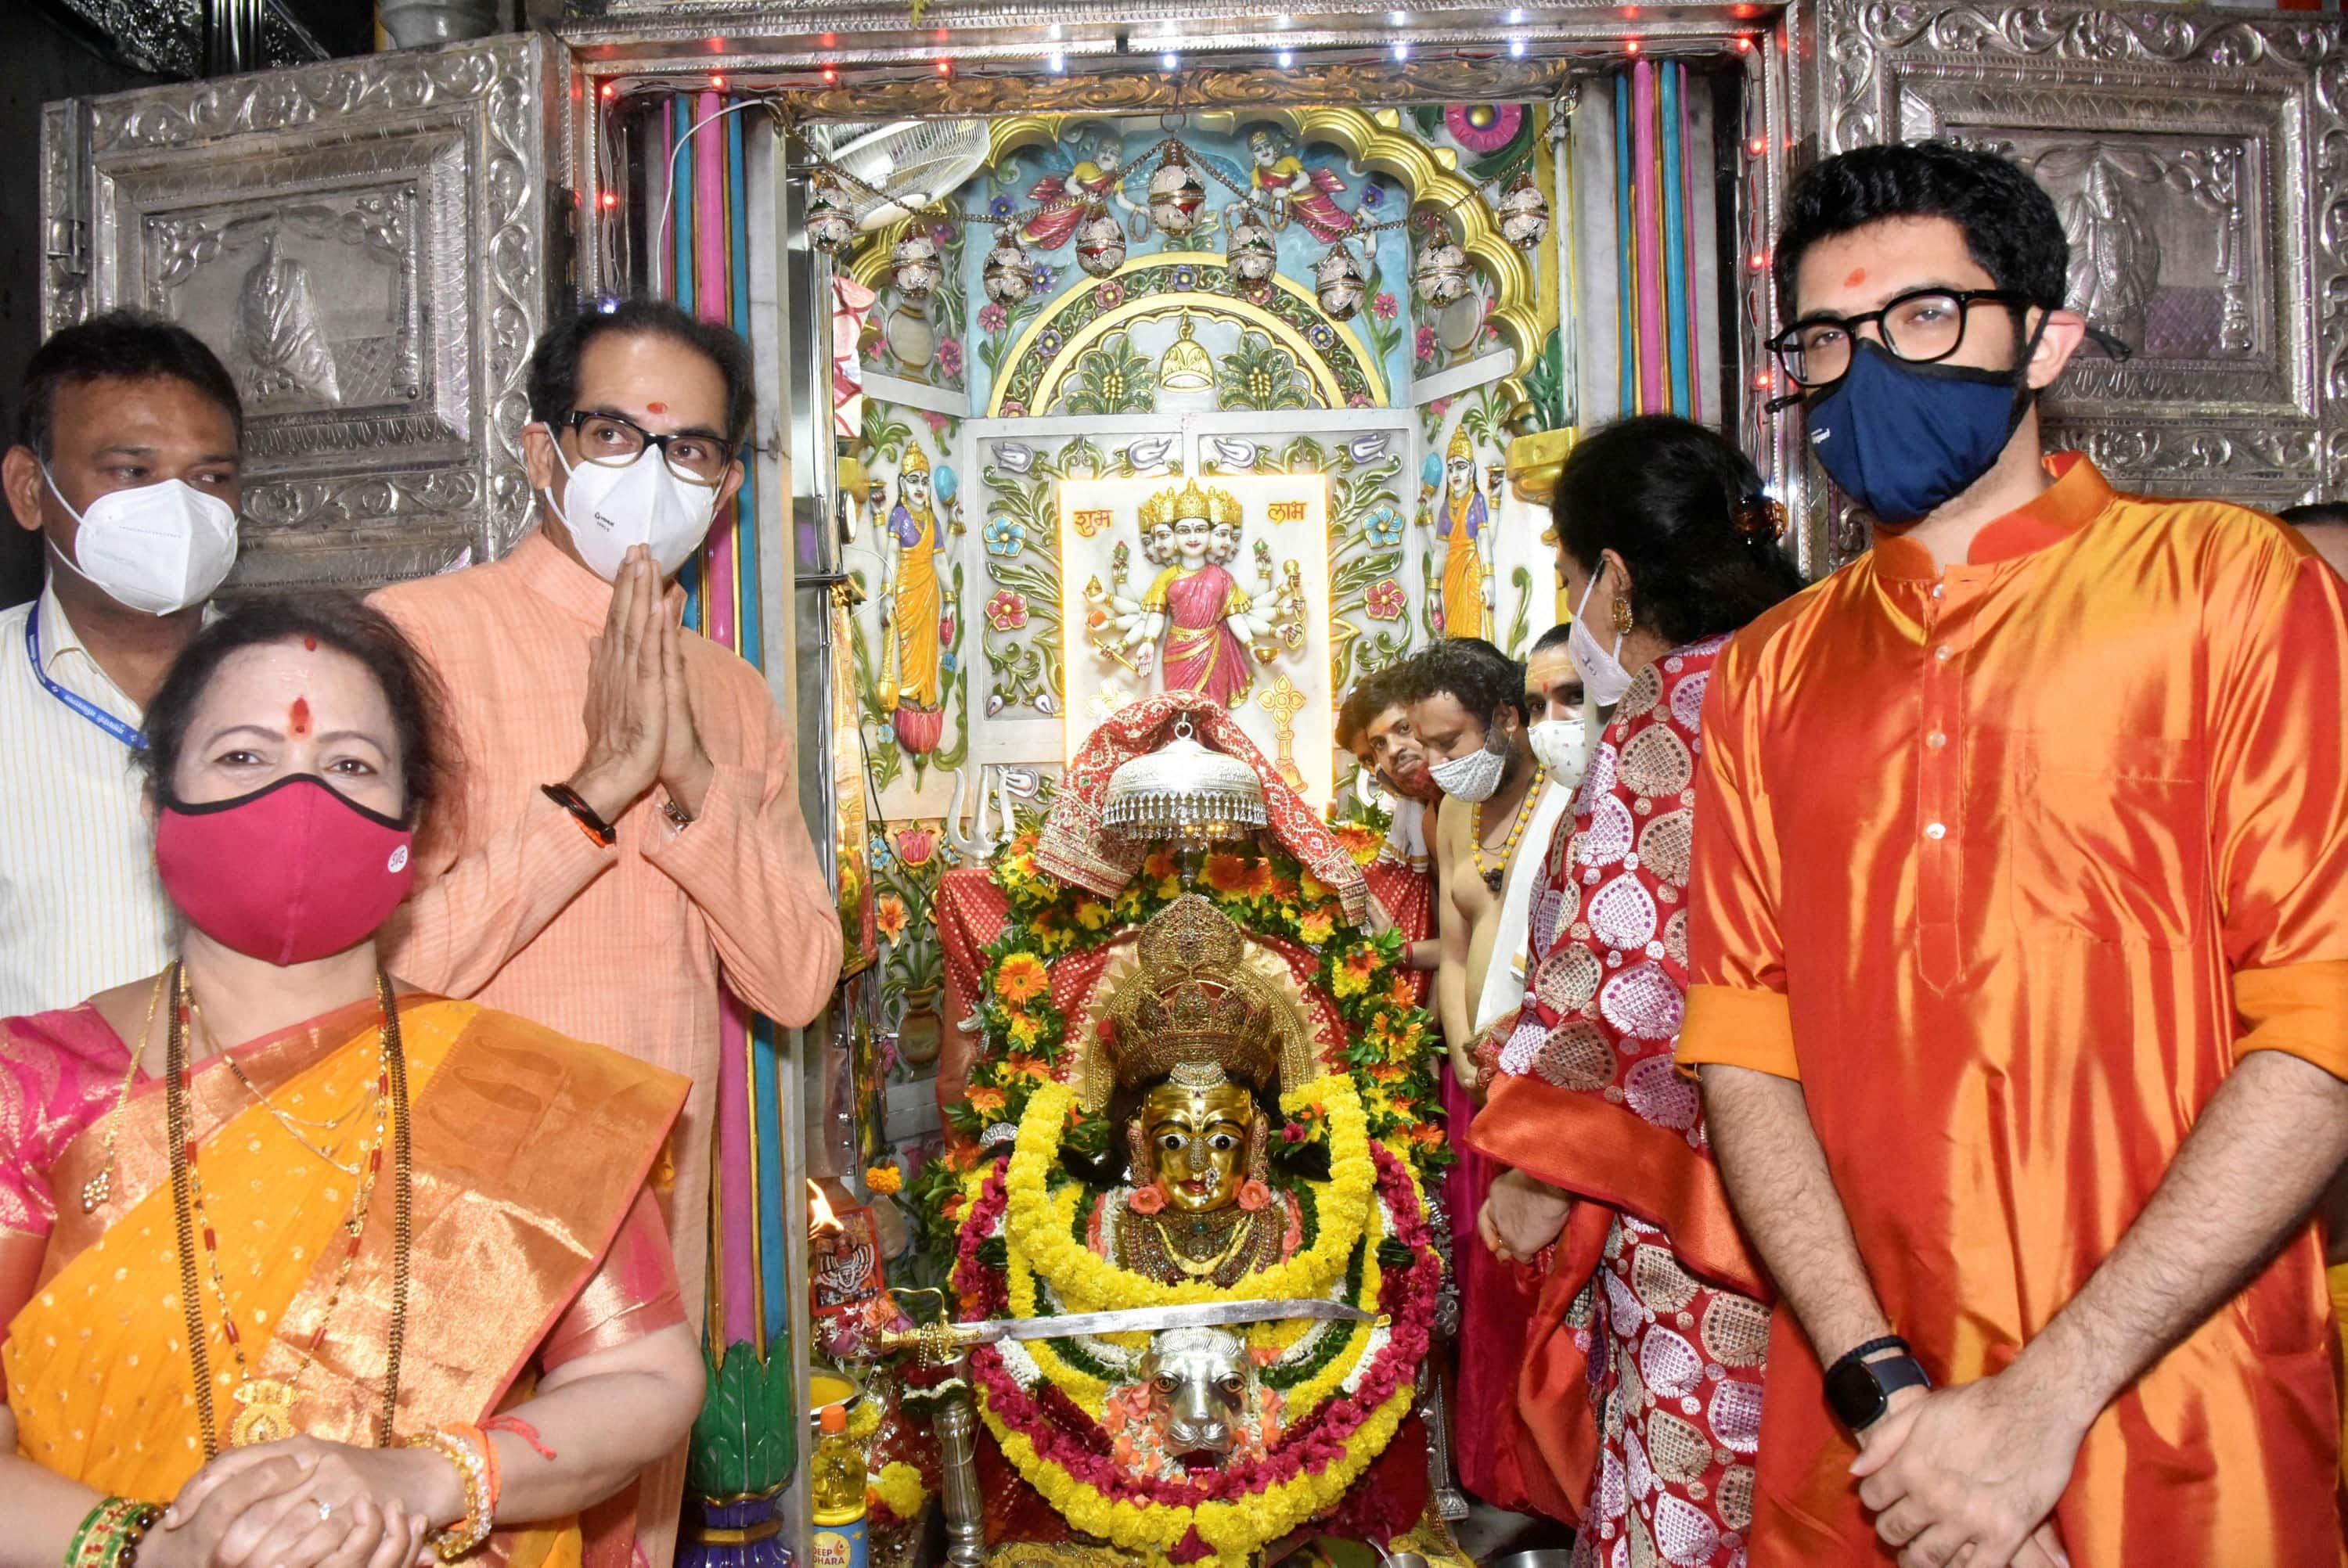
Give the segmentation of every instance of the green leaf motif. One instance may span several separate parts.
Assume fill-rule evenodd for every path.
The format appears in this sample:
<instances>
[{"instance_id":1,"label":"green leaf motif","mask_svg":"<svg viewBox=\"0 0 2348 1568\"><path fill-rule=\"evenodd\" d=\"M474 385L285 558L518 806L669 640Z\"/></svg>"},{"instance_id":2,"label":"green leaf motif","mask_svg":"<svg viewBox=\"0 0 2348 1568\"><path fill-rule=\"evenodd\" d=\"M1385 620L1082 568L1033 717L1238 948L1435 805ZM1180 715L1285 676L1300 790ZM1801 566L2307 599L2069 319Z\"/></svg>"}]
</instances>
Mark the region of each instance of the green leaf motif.
<instances>
[{"instance_id":1,"label":"green leaf motif","mask_svg":"<svg viewBox=\"0 0 2348 1568\"><path fill-rule=\"evenodd\" d=\"M1109 333L1078 358L1076 374L1060 399L1060 411L1075 415L1105 415L1152 412L1154 405L1155 384L1150 363L1131 343L1128 334L1121 331Z\"/></svg>"},{"instance_id":2,"label":"green leaf motif","mask_svg":"<svg viewBox=\"0 0 2348 1568\"><path fill-rule=\"evenodd\" d=\"M687 1484L698 1497L728 1498L765 1493L787 1482L795 1470L798 1430L805 1418L793 1377L794 1356L787 1341L770 1346L764 1360L747 1341L730 1345L720 1360L704 1344L704 1360L708 1380L707 1397L693 1430Z\"/></svg>"},{"instance_id":3,"label":"green leaf motif","mask_svg":"<svg viewBox=\"0 0 2348 1568\"><path fill-rule=\"evenodd\" d=\"M1303 370L1292 354L1260 331L1243 331L1237 347L1223 356L1219 365L1220 402L1223 410L1271 411L1309 408L1313 405Z\"/></svg>"}]
</instances>

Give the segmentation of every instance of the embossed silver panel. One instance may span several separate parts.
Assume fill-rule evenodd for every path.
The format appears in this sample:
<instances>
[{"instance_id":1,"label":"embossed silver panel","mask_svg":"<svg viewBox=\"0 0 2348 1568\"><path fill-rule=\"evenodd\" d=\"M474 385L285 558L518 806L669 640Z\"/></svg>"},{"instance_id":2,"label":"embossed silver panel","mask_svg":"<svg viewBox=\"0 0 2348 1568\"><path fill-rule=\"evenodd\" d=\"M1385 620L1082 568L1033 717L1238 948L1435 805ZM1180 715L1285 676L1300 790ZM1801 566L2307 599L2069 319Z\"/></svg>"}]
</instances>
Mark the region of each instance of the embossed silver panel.
<instances>
[{"instance_id":1,"label":"embossed silver panel","mask_svg":"<svg viewBox=\"0 0 2348 1568\"><path fill-rule=\"evenodd\" d=\"M2271 507L2348 487L2348 133L2340 99L2348 79L2341 18L2153 8L1828 3L1819 10L1817 88L1822 151L1939 134L2004 152L2025 163L2054 197L2074 245L2070 302L2138 350L2127 364L2084 353L2049 399L2049 444L2084 448L2123 487L2159 493L2209 493ZM1865 543L1846 525L1833 541L1838 558Z\"/></svg>"},{"instance_id":2,"label":"embossed silver panel","mask_svg":"<svg viewBox=\"0 0 2348 1568\"><path fill-rule=\"evenodd\" d=\"M238 381L248 415L244 549L233 584L247 589L312 582L363 587L500 555L528 525L530 499L519 449L524 364L561 274L550 244L547 146L559 130L560 52L532 35L48 106L45 126L45 320L51 329L116 303L150 310L184 323L218 351Z\"/></svg>"}]
</instances>

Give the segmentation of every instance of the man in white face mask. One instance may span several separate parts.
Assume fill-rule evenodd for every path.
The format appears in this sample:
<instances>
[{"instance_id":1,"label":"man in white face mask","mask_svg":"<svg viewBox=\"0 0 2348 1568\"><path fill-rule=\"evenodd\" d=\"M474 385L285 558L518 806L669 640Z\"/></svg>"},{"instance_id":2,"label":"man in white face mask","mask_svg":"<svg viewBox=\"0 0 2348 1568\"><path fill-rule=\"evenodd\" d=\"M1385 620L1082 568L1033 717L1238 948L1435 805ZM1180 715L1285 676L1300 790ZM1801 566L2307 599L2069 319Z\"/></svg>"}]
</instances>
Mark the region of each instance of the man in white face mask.
<instances>
[{"instance_id":1,"label":"man in white face mask","mask_svg":"<svg viewBox=\"0 0 2348 1568\"><path fill-rule=\"evenodd\" d=\"M1435 645L1406 666L1412 725L1433 780L1444 790L1433 849L1447 907L1441 911L1442 960L1437 972L1437 1009L1456 1075L1468 1085L1475 1076L1467 1050L1477 1031L1486 993L1496 964L1506 973L1510 950L1500 942L1511 889L1518 866L1536 861L1571 792L1556 786L1549 769L1532 754L1525 669L1481 639L1450 639Z\"/></svg>"},{"instance_id":2,"label":"man in white face mask","mask_svg":"<svg viewBox=\"0 0 2348 1568\"><path fill-rule=\"evenodd\" d=\"M171 916L152 866L151 836L132 759L145 707L175 657L201 627L209 600L236 560L242 412L235 385L215 355L184 328L120 311L61 329L27 364L15 444L0 462L0 480L17 524L41 538L46 580L37 600L0 613L0 1016L65 1005L160 969L170 957Z\"/></svg>"},{"instance_id":3,"label":"man in white face mask","mask_svg":"<svg viewBox=\"0 0 2348 1568\"><path fill-rule=\"evenodd\" d=\"M843 935L798 804L792 729L758 671L730 650L680 628L685 594L674 580L743 482L754 401L750 351L736 333L659 302L632 301L558 322L536 344L528 377L532 415L524 443L541 524L499 562L386 589L376 600L431 658L451 696L469 776L462 839L419 848L419 891L387 932L386 963L407 981L508 1010L692 1077L695 1084L673 1145L678 1176L664 1205L691 1317L699 1321L705 1243L708 1161L721 1037L719 983L780 1025L803 1026L821 1009L839 975ZM675 1526L682 1471L645 1480L638 1540L664 1568Z\"/></svg>"},{"instance_id":4,"label":"man in white face mask","mask_svg":"<svg viewBox=\"0 0 2348 1568\"><path fill-rule=\"evenodd\" d=\"M1539 866L1572 794L1573 780L1560 779L1533 753L1536 733L1546 745L1556 732L1532 729L1529 717L1549 718L1550 688L1573 680L1554 640L1545 642L1529 670L1482 639L1447 639L1401 667L1412 729L1434 781L1445 790L1433 836L1442 903L1436 1004L1449 1054L1440 1079L1453 1144L1458 1150L1476 1113L1477 1070L1469 1050L1480 1027L1515 1008L1522 996L1527 913ZM1555 1501L1524 1490L1519 1471L1501 1459L1519 1446L1513 1428L1515 1367L1536 1299L1507 1271L1468 1254L1463 1257L1455 1451L1464 1485L1490 1502L1529 1512L1555 1508ZM1447 1211L1463 1218L1479 1210L1498 1168L1469 1153L1444 1179Z\"/></svg>"}]
</instances>

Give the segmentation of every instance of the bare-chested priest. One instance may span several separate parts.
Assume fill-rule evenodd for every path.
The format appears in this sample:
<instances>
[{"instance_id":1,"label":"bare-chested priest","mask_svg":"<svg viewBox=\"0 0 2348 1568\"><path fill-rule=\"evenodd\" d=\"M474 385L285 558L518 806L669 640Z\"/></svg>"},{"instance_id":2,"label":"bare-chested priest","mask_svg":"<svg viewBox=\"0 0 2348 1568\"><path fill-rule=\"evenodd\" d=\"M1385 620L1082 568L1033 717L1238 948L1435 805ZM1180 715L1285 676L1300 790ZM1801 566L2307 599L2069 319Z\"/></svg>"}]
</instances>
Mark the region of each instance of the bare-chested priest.
<instances>
[{"instance_id":1,"label":"bare-chested priest","mask_svg":"<svg viewBox=\"0 0 2348 1568\"><path fill-rule=\"evenodd\" d=\"M1481 639L1453 639L1435 644L1407 665L1413 727L1432 776L1445 790L1432 847L1447 904L1440 923L1443 943L1437 987L1437 1010L1454 1071L1463 1084L1473 1085L1475 1070L1467 1053L1478 1028L1521 999L1526 915L1533 873L1579 779L1555 780L1532 750L1529 693L1544 671L1523 667ZM1536 650L1537 659L1570 668L1560 644Z\"/></svg>"},{"instance_id":2,"label":"bare-chested priest","mask_svg":"<svg viewBox=\"0 0 2348 1568\"><path fill-rule=\"evenodd\" d=\"M1529 693L1541 707L1544 749L1578 774L1581 747L1553 748L1548 691L1572 677L1560 640L1542 648L1529 671L1479 638L1440 641L1401 668L1412 728L1431 774L1446 792L1431 838L1441 893L1437 1009L1450 1059L1441 1077L1451 1138L1462 1159L1443 1183L1447 1207L1462 1220L1479 1207L1497 1171L1461 1141L1473 1112L1474 1072L1468 1049L1480 1025L1520 1003L1530 886L1579 777L1558 780L1534 753ZM1519 1419L1512 1391L1537 1295L1481 1248L1463 1248L1454 1451L1468 1490L1501 1507L1568 1517L1572 1510L1538 1460L1538 1449Z\"/></svg>"}]
</instances>

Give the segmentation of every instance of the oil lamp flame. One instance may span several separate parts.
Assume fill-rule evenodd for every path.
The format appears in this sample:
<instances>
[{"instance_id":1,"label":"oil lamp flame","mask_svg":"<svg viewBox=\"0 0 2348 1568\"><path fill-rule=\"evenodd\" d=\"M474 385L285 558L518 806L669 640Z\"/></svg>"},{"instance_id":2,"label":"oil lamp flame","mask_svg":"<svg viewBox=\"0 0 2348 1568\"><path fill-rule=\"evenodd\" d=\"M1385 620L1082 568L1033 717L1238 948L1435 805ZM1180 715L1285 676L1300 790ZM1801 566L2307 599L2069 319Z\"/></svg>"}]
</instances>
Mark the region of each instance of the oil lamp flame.
<instances>
[{"instance_id":1,"label":"oil lamp flame","mask_svg":"<svg viewBox=\"0 0 2348 1568\"><path fill-rule=\"evenodd\" d=\"M809 1213L809 1240L828 1235L839 1234L844 1230L821 1188L814 1181L808 1181L807 1185Z\"/></svg>"}]
</instances>

